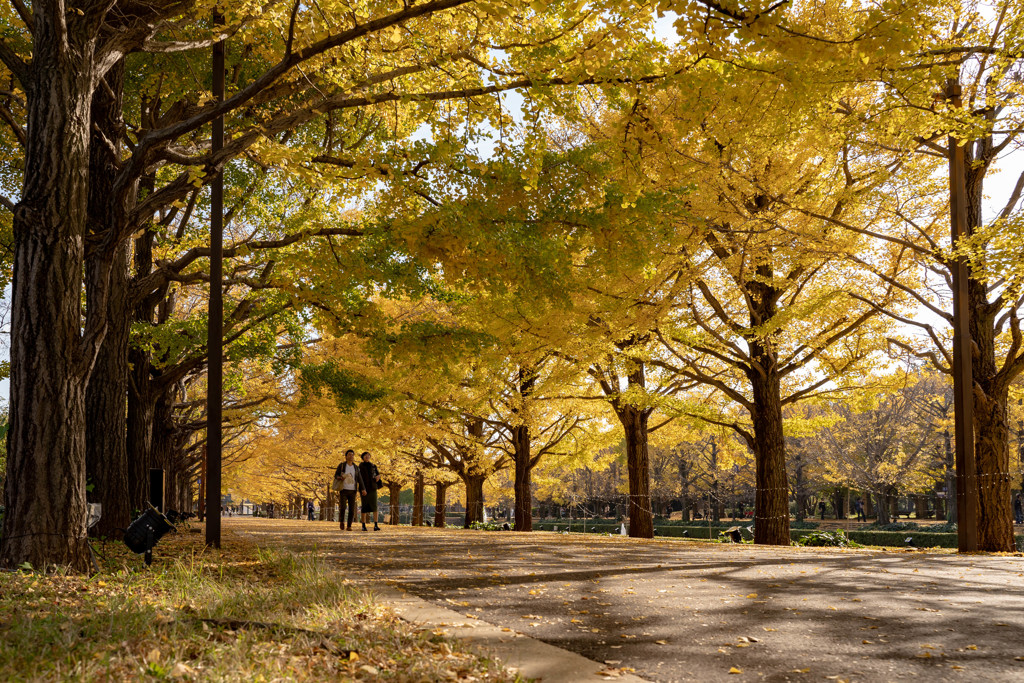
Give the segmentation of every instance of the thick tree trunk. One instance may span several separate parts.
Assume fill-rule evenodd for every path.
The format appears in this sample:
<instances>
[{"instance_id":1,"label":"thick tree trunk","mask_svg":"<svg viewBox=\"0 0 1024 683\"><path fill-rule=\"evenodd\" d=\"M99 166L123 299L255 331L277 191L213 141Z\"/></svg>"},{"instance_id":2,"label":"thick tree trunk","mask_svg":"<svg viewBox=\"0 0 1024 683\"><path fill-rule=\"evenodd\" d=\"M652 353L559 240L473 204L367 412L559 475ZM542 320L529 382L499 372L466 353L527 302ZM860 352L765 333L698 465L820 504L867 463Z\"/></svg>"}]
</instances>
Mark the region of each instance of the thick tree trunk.
<instances>
[{"instance_id":1,"label":"thick tree trunk","mask_svg":"<svg viewBox=\"0 0 1024 683\"><path fill-rule=\"evenodd\" d=\"M979 497L978 514L978 534L979 550L991 552L1012 552L1016 549L1013 528L1012 494L1011 490L1009 456L1009 426L1006 414L1006 395L991 397L975 390L975 451L977 466Z\"/></svg>"},{"instance_id":2,"label":"thick tree trunk","mask_svg":"<svg viewBox=\"0 0 1024 683\"><path fill-rule=\"evenodd\" d=\"M449 484L447 483L435 482L435 510L433 523L435 527L444 528L446 524L447 508L446 499L446 495Z\"/></svg>"},{"instance_id":3,"label":"thick tree trunk","mask_svg":"<svg viewBox=\"0 0 1024 683\"><path fill-rule=\"evenodd\" d=\"M758 544L781 545L790 545L789 495L781 401L781 385L776 354L774 349L762 340L756 339L750 342L750 350L755 366L746 372L751 384L753 399L753 409L752 414L756 471L754 542ZM772 319L769 314L765 319Z\"/></svg>"},{"instance_id":4,"label":"thick tree trunk","mask_svg":"<svg viewBox=\"0 0 1024 683\"><path fill-rule=\"evenodd\" d=\"M464 527L468 528L475 522L483 522L483 510L484 502L483 487L486 477L481 475L463 475L463 479L466 491L466 514L464 523Z\"/></svg>"},{"instance_id":5,"label":"thick tree trunk","mask_svg":"<svg viewBox=\"0 0 1024 683\"><path fill-rule=\"evenodd\" d=\"M102 504L102 517L93 532L102 536L111 536L130 523L131 509L128 479L128 460L126 451L128 366L127 354L129 319L125 304L127 281L127 247L123 246L117 250L113 264L98 263L90 259L86 264L87 292L87 306L93 302L93 288L101 286L96 280L105 278L109 272L108 325L86 393L86 478L93 488L88 499Z\"/></svg>"},{"instance_id":6,"label":"thick tree trunk","mask_svg":"<svg viewBox=\"0 0 1024 683\"><path fill-rule=\"evenodd\" d=\"M648 427L649 411L627 404L616 405L616 414L623 427L626 447L629 491L628 510L629 525L628 530L629 536L639 538L653 538L653 520L651 504L648 441Z\"/></svg>"},{"instance_id":7,"label":"thick tree trunk","mask_svg":"<svg viewBox=\"0 0 1024 683\"><path fill-rule=\"evenodd\" d=\"M116 239L124 220L124 213L114 200L114 179L118 171L123 126L122 99L124 64L120 62L107 72L104 79L108 87L98 88L93 96L91 108L92 124L90 155L87 231L90 239L85 266L86 308L90 315L105 316L108 328L99 349L86 392L86 477L92 489L87 498L102 505L102 517L92 532L101 536L111 536L128 526L130 518L127 472L126 437L126 410L128 374L127 348L131 313L128 306L128 245Z\"/></svg>"},{"instance_id":8,"label":"thick tree trunk","mask_svg":"<svg viewBox=\"0 0 1024 683\"><path fill-rule=\"evenodd\" d=\"M133 515L144 509L148 496L148 470L153 464L153 436L156 413L157 396L149 378L149 365L147 353L133 348L128 354L132 365L129 386L127 420L127 440L126 444L129 502Z\"/></svg>"},{"instance_id":9,"label":"thick tree trunk","mask_svg":"<svg viewBox=\"0 0 1024 683\"><path fill-rule=\"evenodd\" d=\"M880 525L885 525L891 523L889 498L885 493L880 493L875 496L875 506L877 522Z\"/></svg>"},{"instance_id":10,"label":"thick tree trunk","mask_svg":"<svg viewBox=\"0 0 1024 683\"><path fill-rule=\"evenodd\" d=\"M90 109L93 86L93 40L74 33L85 30L89 24L69 19L61 5L49 4L34 11L34 51L24 85L27 103L27 136L23 193L13 215L14 261L10 344L10 423L2 537L0 541L0 566L15 567L27 562L34 566L65 565L84 572L90 563L86 539L85 450L85 392L94 357L94 345L101 341L103 329L94 319L86 328L91 337L82 337L81 301L88 192Z\"/></svg>"},{"instance_id":11,"label":"thick tree trunk","mask_svg":"<svg viewBox=\"0 0 1024 683\"><path fill-rule=\"evenodd\" d=\"M532 531L532 503L531 480L532 469L529 427L525 425L520 425L512 429L514 449L515 471L514 494L515 498L514 507L514 530L524 532Z\"/></svg>"},{"instance_id":12,"label":"thick tree trunk","mask_svg":"<svg viewBox=\"0 0 1024 683\"><path fill-rule=\"evenodd\" d=\"M396 525L400 524L400 500L402 487L400 483L388 482L389 499L390 525Z\"/></svg>"},{"instance_id":13,"label":"thick tree trunk","mask_svg":"<svg viewBox=\"0 0 1024 683\"><path fill-rule=\"evenodd\" d=\"M1007 552L1015 550L1009 462L1009 429L1006 406L1009 386L1017 376L1011 362L997 365L997 328L1003 328L998 319L1003 310L1000 306L989 302L989 283L972 275L968 281L971 341L976 345L972 358L974 389L973 409L978 502L978 549L982 551ZM989 164L972 164L970 150L992 149L992 139L969 145L966 171L967 217L969 233L978 230L983 224L983 183ZM1015 333L1020 331L1020 321L1014 316L1008 322Z\"/></svg>"},{"instance_id":14,"label":"thick tree trunk","mask_svg":"<svg viewBox=\"0 0 1024 683\"><path fill-rule=\"evenodd\" d=\"M423 526L424 518L424 479L422 473L417 473L414 484L414 491L412 519L412 526Z\"/></svg>"}]
</instances>

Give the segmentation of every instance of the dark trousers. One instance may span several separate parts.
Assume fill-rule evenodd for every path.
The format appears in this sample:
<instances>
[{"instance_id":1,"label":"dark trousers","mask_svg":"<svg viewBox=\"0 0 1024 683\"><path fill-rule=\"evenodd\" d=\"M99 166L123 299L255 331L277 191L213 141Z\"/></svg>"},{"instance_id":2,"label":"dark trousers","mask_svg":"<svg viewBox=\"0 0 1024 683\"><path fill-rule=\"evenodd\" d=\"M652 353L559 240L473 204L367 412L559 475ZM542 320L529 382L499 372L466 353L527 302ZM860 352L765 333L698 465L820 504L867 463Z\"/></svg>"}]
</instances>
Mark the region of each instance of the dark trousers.
<instances>
[{"instance_id":1,"label":"dark trousers","mask_svg":"<svg viewBox=\"0 0 1024 683\"><path fill-rule=\"evenodd\" d=\"M340 490L339 515L339 522L341 527L345 528L345 523L346 503L348 507L348 520L347 525L350 529L356 516L356 490Z\"/></svg>"}]
</instances>

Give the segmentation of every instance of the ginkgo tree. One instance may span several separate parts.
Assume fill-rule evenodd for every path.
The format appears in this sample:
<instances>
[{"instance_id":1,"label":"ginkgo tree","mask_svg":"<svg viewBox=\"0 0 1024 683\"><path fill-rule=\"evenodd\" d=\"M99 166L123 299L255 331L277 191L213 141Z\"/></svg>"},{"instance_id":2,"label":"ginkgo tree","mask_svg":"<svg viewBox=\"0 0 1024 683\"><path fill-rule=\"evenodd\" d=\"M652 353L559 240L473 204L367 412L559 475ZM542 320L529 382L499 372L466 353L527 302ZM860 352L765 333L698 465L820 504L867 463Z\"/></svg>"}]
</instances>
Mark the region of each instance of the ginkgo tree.
<instances>
[{"instance_id":1,"label":"ginkgo tree","mask_svg":"<svg viewBox=\"0 0 1024 683\"><path fill-rule=\"evenodd\" d=\"M9 476L22 485L7 488L5 531L0 553L5 564L61 562L84 568L87 556L80 531L84 528L84 393L109 324L108 287L111 272L122 267L125 242L159 210L187 198L194 188L220 172L231 159L252 151L278 166L320 155L307 148L284 145L300 127L324 125L328 112L359 109L405 112L426 121L436 101L477 97L512 88L629 78L614 56L631 52L646 34L631 29L649 22L650 10L632 5L552 8L540 13L518 3L478 3L467 0L438 0L395 8L388 4L326 5L244 4L226 7L200 3L159 3L140 7L82 2L66 11L63 3L12 4L2 17L6 28L0 58L14 83L10 124L24 152L24 180L20 197L4 204L13 211L15 277L12 346L12 422ZM125 70L146 54L197 54L225 37L232 41L230 90L222 103L185 84L135 128L124 125ZM87 233L96 241L90 249L92 291L83 327L79 309ZM214 119L226 115L231 133L222 150L212 152L203 133ZM60 518L35 512L34 502L54 497L66 500ZM497 110L468 105L464 113L478 121ZM342 158L342 165L364 168L374 164ZM154 184L142 182L154 167L160 171ZM609 9L616 20L603 29ZM36 482L43 488L29 492L28 482ZM639 51L648 65L652 52Z\"/></svg>"}]
</instances>

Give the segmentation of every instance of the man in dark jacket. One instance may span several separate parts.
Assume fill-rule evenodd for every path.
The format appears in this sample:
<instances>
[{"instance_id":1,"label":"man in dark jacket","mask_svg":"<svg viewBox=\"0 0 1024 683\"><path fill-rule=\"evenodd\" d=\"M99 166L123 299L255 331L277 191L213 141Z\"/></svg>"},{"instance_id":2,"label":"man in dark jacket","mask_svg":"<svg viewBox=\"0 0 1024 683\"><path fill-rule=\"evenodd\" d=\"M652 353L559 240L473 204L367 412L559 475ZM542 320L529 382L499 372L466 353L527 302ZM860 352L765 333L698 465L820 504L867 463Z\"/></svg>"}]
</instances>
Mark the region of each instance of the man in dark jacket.
<instances>
[{"instance_id":1,"label":"man in dark jacket","mask_svg":"<svg viewBox=\"0 0 1024 683\"><path fill-rule=\"evenodd\" d=\"M361 454L362 461L359 466L361 484L362 520L362 530L367 531L366 523L372 515L375 531L380 531L377 515L377 491L382 485L380 474L375 464L371 463L371 455L368 451Z\"/></svg>"},{"instance_id":2,"label":"man in dark jacket","mask_svg":"<svg viewBox=\"0 0 1024 683\"><path fill-rule=\"evenodd\" d=\"M356 500L356 491L364 490L361 480L360 468L354 461L355 451L350 449L345 452L345 461L339 464L335 473L335 480L339 482L339 519L341 530L346 530L345 515L347 504L348 512L347 530L351 531L355 516Z\"/></svg>"}]
</instances>

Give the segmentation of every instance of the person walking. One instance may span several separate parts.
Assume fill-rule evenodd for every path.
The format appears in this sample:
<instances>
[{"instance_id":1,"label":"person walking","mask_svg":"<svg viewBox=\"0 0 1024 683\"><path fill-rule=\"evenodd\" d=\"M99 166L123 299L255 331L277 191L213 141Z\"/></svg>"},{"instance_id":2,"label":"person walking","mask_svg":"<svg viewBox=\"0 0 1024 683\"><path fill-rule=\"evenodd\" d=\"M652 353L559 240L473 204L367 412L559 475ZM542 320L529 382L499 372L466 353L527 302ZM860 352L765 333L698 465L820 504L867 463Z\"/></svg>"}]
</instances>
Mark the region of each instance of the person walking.
<instances>
[{"instance_id":1,"label":"person walking","mask_svg":"<svg viewBox=\"0 0 1024 683\"><path fill-rule=\"evenodd\" d=\"M1021 492L1018 492L1014 499L1013 507L1014 511L1015 523L1019 524L1024 523L1024 499Z\"/></svg>"},{"instance_id":2,"label":"person walking","mask_svg":"<svg viewBox=\"0 0 1024 683\"><path fill-rule=\"evenodd\" d=\"M377 490L383 485L377 466L371 462L371 454L364 451L361 455L362 461L359 466L361 486L362 520L362 530L367 531L367 523L372 515L374 531L379 531L377 511Z\"/></svg>"},{"instance_id":3,"label":"person walking","mask_svg":"<svg viewBox=\"0 0 1024 683\"><path fill-rule=\"evenodd\" d=\"M858 498L855 503L855 509L857 517L857 522L867 522L864 504L862 499Z\"/></svg>"},{"instance_id":4,"label":"person walking","mask_svg":"<svg viewBox=\"0 0 1024 683\"><path fill-rule=\"evenodd\" d=\"M339 492L339 520L341 531L346 530L345 514L347 505L348 511L347 530L351 531L356 512L356 491L364 489L361 483L359 466L355 462L355 451L350 449L345 452L345 460L338 465L335 474L335 480L340 481Z\"/></svg>"},{"instance_id":5,"label":"person walking","mask_svg":"<svg viewBox=\"0 0 1024 683\"><path fill-rule=\"evenodd\" d=\"M314 521L314 503L311 501L307 501L307 517L308 521Z\"/></svg>"}]
</instances>

